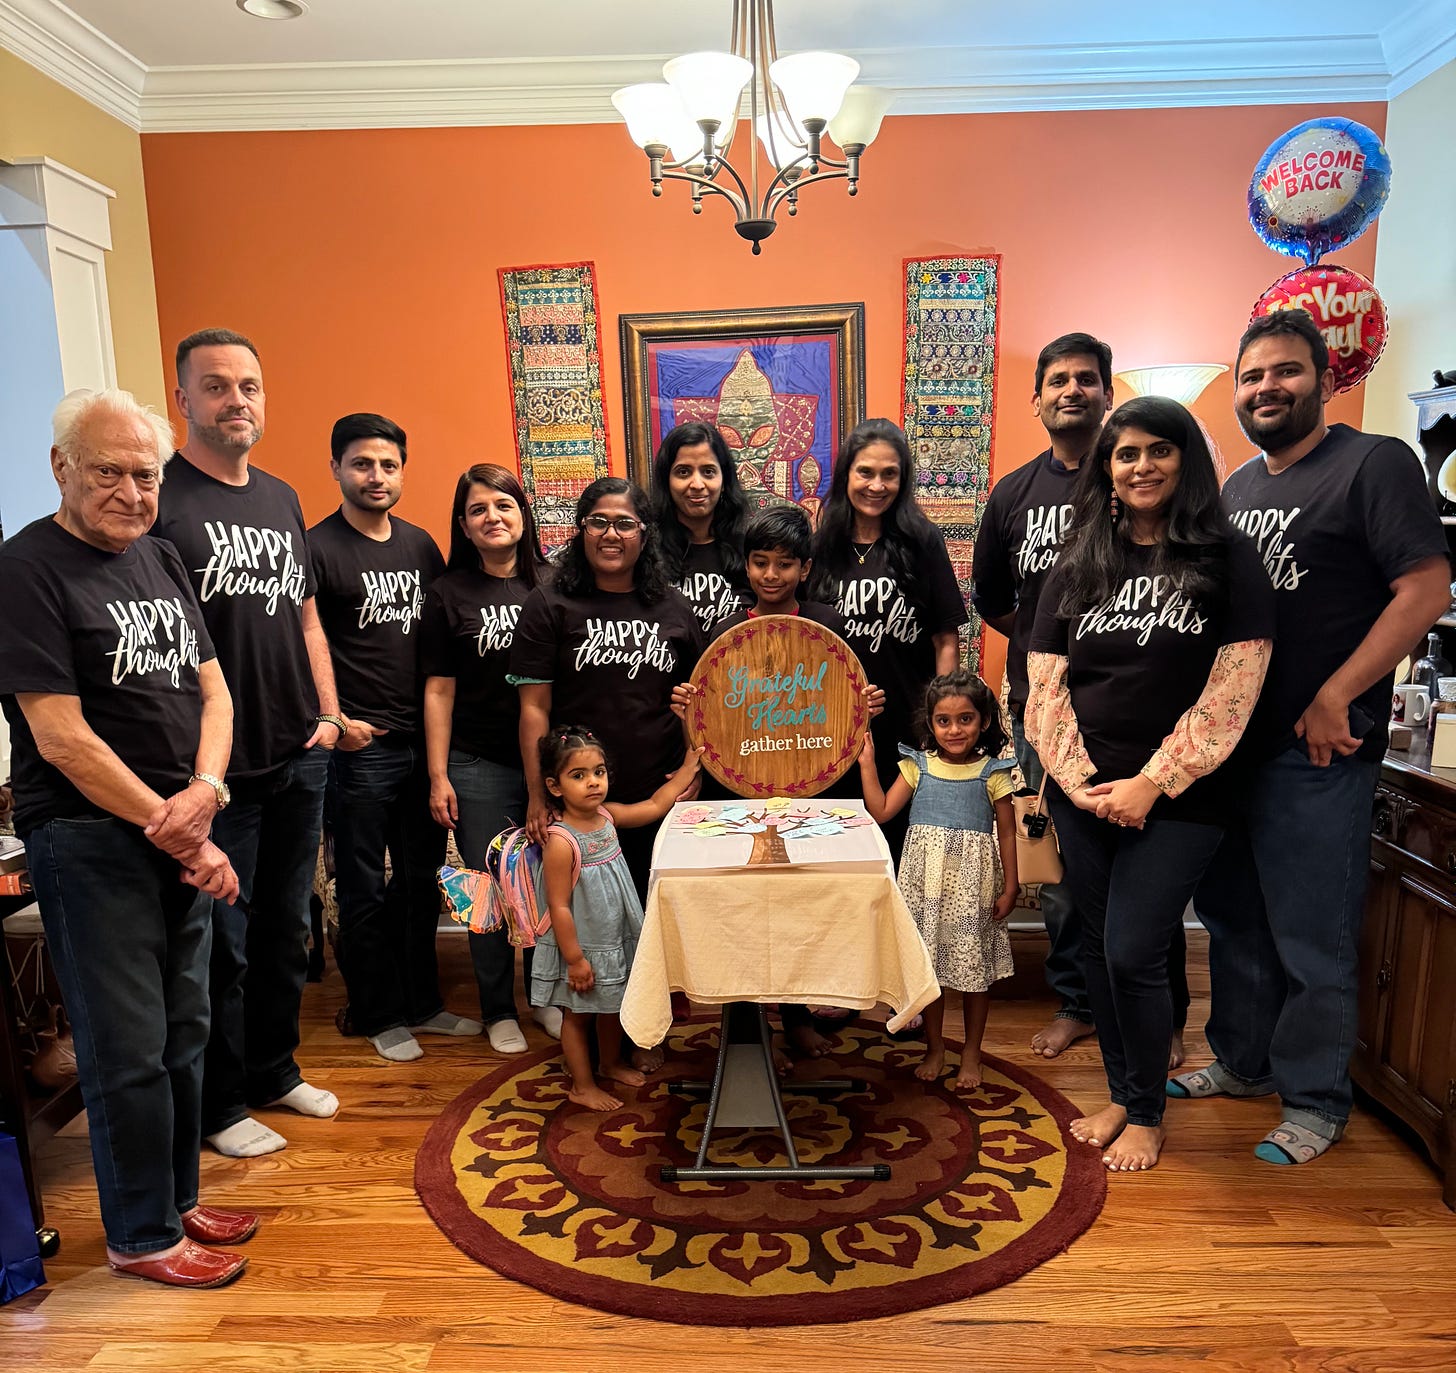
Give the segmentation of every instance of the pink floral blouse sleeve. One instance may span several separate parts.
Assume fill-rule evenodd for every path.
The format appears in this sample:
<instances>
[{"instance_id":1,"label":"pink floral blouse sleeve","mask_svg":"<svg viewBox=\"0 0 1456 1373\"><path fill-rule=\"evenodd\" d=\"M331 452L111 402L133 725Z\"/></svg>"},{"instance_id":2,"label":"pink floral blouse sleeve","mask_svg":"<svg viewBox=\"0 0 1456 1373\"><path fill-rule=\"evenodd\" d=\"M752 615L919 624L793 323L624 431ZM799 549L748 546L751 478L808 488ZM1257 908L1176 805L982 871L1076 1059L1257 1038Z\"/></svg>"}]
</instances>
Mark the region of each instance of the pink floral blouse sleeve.
<instances>
[{"instance_id":1,"label":"pink floral blouse sleeve","mask_svg":"<svg viewBox=\"0 0 1456 1373\"><path fill-rule=\"evenodd\" d=\"M1272 641L1265 639L1226 644L1219 649L1206 684L1197 701L1180 718L1141 772L1169 797L1175 797L1226 760L1244 732L1258 698L1270 660Z\"/></svg>"},{"instance_id":2,"label":"pink floral blouse sleeve","mask_svg":"<svg viewBox=\"0 0 1456 1373\"><path fill-rule=\"evenodd\" d=\"M1025 731L1045 770L1065 792L1070 793L1082 786L1097 770L1088 756L1072 706L1067 678L1069 664L1066 656L1042 652L1030 652L1027 660L1029 693L1024 715Z\"/></svg>"}]
</instances>

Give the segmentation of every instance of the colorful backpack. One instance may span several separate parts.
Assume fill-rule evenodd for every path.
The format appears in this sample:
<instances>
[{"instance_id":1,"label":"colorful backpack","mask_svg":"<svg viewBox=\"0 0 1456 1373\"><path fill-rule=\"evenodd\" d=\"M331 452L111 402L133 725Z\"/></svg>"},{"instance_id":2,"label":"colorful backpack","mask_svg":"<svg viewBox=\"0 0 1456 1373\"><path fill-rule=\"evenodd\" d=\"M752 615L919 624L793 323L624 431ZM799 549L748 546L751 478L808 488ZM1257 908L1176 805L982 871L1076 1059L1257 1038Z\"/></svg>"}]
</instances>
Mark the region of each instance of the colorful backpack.
<instances>
[{"instance_id":1,"label":"colorful backpack","mask_svg":"<svg viewBox=\"0 0 1456 1373\"><path fill-rule=\"evenodd\" d=\"M443 866L438 873L439 887L449 903L451 918L477 933L505 928L512 947L532 948L550 924L550 913L544 890L541 847L530 840L524 827L513 827L498 834L489 845L484 871ZM570 827L554 823L550 829L566 837L572 853L572 883L576 882L581 866L579 845Z\"/></svg>"}]
</instances>

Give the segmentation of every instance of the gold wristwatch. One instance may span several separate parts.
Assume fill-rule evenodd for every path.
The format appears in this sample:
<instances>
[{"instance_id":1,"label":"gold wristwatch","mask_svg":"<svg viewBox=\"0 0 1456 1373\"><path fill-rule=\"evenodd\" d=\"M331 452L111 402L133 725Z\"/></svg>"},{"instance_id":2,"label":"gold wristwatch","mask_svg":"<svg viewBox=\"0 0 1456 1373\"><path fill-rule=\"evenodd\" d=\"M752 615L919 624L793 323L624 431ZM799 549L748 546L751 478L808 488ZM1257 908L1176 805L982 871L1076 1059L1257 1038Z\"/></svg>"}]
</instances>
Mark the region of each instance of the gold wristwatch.
<instances>
[{"instance_id":1,"label":"gold wristwatch","mask_svg":"<svg viewBox=\"0 0 1456 1373\"><path fill-rule=\"evenodd\" d=\"M224 810L230 803L231 797L229 789L224 781L208 774L195 773L188 780L189 785L200 780L210 786L215 791L218 811Z\"/></svg>"}]
</instances>

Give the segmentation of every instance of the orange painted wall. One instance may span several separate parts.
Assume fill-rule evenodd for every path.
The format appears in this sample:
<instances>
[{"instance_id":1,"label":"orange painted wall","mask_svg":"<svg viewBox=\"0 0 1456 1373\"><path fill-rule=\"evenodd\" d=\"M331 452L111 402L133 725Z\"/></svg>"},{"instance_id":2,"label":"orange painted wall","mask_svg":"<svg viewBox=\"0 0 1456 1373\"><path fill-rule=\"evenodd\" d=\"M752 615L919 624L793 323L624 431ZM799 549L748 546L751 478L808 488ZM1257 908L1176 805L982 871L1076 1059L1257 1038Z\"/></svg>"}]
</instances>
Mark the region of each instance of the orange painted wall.
<instances>
[{"instance_id":1,"label":"orange painted wall","mask_svg":"<svg viewBox=\"0 0 1456 1373\"><path fill-rule=\"evenodd\" d=\"M222 323L252 335L264 356L269 428L258 461L296 485L311 521L338 503L327 467L328 428L340 414L364 408L390 414L410 432L411 460L402 512L444 539L454 476L470 461L515 461L496 268L592 259L599 271L605 391L614 471L626 464L617 317L624 313L865 301L868 413L899 416L902 337L902 259L992 250L1003 254L995 473L1011 470L1041 449L1044 436L1028 407L1035 353L1047 339L1083 328L1109 341L1118 367L1165 361L1227 361L1256 295L1296 262L1269 252L1248 227L1243 200L1254 161L1276 135L1314 114L1345 113L1384 133L1385 105L1351 105L890 118L867 157L861 194L851 202L838 184L807 191L797 220L785 220L757 259L733 232L722 202L692 217L681 185L651 198L644 159L619 125L501 128L145 135L142 142L163 348L195 328ZM1249 451L1232 419L1228 380L1214 384L1195 408L1233 461ZM1373 230L1339 260L1370 276L1376 251ZM1336 400L1333 416L1359 423L1360 392ZM998 676L1002 641L991 633L989 671Z\"/></svg>"}]
</instances>

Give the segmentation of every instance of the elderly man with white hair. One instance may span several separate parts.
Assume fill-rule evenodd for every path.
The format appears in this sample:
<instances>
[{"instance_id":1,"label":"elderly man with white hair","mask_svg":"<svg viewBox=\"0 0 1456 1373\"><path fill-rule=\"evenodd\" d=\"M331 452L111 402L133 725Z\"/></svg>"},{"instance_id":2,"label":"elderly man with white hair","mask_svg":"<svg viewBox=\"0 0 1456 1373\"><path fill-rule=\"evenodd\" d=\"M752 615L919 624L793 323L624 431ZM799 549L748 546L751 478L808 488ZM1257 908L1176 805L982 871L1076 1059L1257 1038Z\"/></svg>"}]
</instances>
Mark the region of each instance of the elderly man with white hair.
<instances>
[{"instance_id":1,"label":"elderly man with white hair","mask_svg":"<svg viewBox=\"0 0 1456 1373\"><path fill-rule=\"evenodd\" d=\"M172 440L168 421L121 390L69 394L54 412L51 465L60 493L59 511L26 527L0 548L0 581L7 608L0 626L0 703L12 730L16 828L24 841L52 957L74 1032L109 1262L115 1272L178 1286L212 1287L238 1277L247 1258L207 1246L245 1241L257 1227L257 1216L198 1206L202 1062L209 1031L208 972L212 899L235 900L239 884L228 859L210 840L211 820L222 801L232 736L232 703L185 570L172 545L149 537Z\"/></svg>"}]
</instances>

